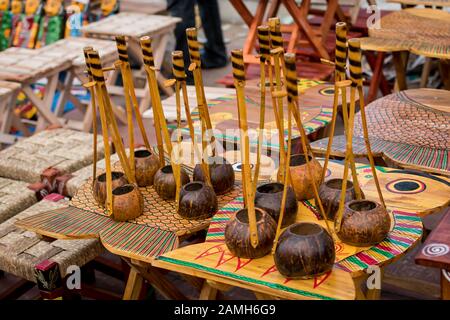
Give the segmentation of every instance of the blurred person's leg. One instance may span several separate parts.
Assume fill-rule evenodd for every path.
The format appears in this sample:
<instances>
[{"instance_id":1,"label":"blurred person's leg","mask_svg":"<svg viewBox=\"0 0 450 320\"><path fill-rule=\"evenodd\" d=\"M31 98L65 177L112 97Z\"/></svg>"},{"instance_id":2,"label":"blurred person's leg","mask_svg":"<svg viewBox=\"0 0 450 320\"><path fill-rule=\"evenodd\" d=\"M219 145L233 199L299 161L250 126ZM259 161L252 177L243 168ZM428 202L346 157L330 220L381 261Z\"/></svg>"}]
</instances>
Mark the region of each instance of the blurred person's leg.
<instances>
[{"instance_id":1,"label":"blurred person's leg","mask_svg":"<svg viewBox=\"0 0 450 320\"><path fill-rule=\"evenodd\" d=\"M197 0L204 32L207 40L202 53L202 67L207 68L216 68L225 66L228 61L221 25L221 20L218 2L217 0Z\"/></svg>"},{"instance_id":2,"label":"blurred person's leg","mask_svg":"<svg viewBox=\"0 0 450 320\"><path fill-rule=\"evenodd\" d=\"M184 55L184 60L186 69L190 63L189 54L186 35L185 30L191 27L195 27L195 6L196 0L167 0L167 9L171 14L172 16L181 18L182 20L177 24L174 32L176 41L175 50L179 50L183 51ZM188 78L191 78L191 73L187 71Z\"/></svg>"}]
</instances>

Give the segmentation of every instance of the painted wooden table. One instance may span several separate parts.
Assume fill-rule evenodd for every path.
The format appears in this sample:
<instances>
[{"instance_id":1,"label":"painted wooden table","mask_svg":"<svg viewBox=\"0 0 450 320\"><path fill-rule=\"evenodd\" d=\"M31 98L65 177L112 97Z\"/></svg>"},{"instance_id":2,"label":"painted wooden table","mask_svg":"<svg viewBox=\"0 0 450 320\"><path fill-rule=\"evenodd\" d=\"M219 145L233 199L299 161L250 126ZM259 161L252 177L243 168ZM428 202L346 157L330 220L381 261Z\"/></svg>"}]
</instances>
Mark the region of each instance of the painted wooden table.
<instances>
[{"instance_id":1,"label":"painted wooden table","mask_svg":"<svg viewBox=\"0 0 450 320\"><path fill-rule=\"evenodd\" d=\"M448 209L440 222L427 238L422 247L422 250L416 255L415 260L417 264L429 267L441 269L441 298L444 300L450 300L450 209Z\"/></svg>"},{"instance_id":2,"label":"painted wooden table","mask_svg":"<svg viewBox=\"0 0 450 320\"><path fill-rule=\"evenodd\" d=\"M366 106L366 114L373 155L393 162L400 167L442 174L450 177L450 92L445 90L429 89L412 89L392 94L379 99ZM357 157L366 157L367 153L362 133L361 116L359 112L355 118L353 150ZM345 136L337 136L333 138L332 155L342 158L345 154ZM312 148L315 153L325 154L328 143L328 137L312 143Z\"/></svg>"},{"instance_id":3,"label":"painted wooden table","mask_svg":"<svg viewBox=\"0 0 450 320\"><path fill-rule=\"evenodd\" d=\"M60 95L57 102L55 110L55 114L66 127L81 131L89 132L92 126L92 110L89 102L87 106L71 93L74 82L77 78L82 84L88 82L85 75L86 66L83 51L84 47L90 46L99 52L100 57L104 67L110 67L118 58L116 44L114 41L79 37L62 39L54 43L39 49L39 51L47 55L56 57L63 56L71 59L72 65L67 71L64 81L59 83ZM79 108L84 116L83 121L69 120L62 118L66 102L69 101ZM126 124L126 115L123 109L113 105L113 110L120 121Z\"/></svg>"},{"instance_id":4,"label":"painted wooden table","mask_svg":"<svg viewBox=\"0 0 450 320\"><path fill-rule=\"evenodd\" d=\"M59 238L100 238L103 244L108 250L125 258L134 267L126 289L126 298L136 298L144 276L169 298L182 298L178 290L171 285L166 283L161 273L156 267L164 268L206 280L201 282L188 278L200 288L202 298L213 298L217 289L225 290L232 286L238 286L256 291L259 298L271 297L313 299L333 299L376 298L380 292L374 289L366 295L353 285L353 281L359 285L367 278L366 269L371 265L383 266L399 258L419 240L422 234L422 224L419 215L429 214L448 205L450 188L449 180L430 175L426 176L407 171L378 167L379 177L393 222L388 238L378 245L370 248L357 248L341 245L336 248L339 259L332 273L309 280L291 280L281 277L274 268L273 261L270 256L252 261L246 261L235 258L228 253L223 243L223 230L227 221L242 205L242 199L238 197L227 202L212 220L205 243L177 249L180 235L185 234L186 226L182 221L167 214L167 209L161 210L161 200L146 197L146 213L139 219L145 223L116 222L102 215L97 206L93 205L89 182L75 196L70 207L38 215L19 221L20 226L50 237ZM377 199L376 188L372 178L370 165L358 165L357 170L362 188L368 199ZM323 224L317 217L317 213L311 201L301 202L299 218ZM327 178L342 176L342 165L331 161ZM141 189L146 194L151 193L151 188ZM159 206L155 208L154 201L159 201ZM203 223L193 221L195 225Z\"/></svg>"},{"instance_id":5,"label":"painted wooden table","mask_svg":"<svg viewBox=\"0 0 450 320\"><path fill-rule=\"evenodd\" d=\"M59 125L61 124L56 115L50 111L57 87L59 73L67 69L71 66L71 62L70 58L63 56L56 57L50 54L42 53L38 50L19 48L10 48L0 53L0 80L4 80L19 83L21 90L36 107L39 114L39 118L36 125L37 132L44 129L47 124ZM41 99L33 90L32 85L42 79L46 79L45 93ZM13 112L12 105L7 112Z\"/></svg>"},{"instance_id":6,"label":"painted wooden table","mask_svg":"<svg viewBox=\"0 0 450 320\"><path fill-rule=\"evenodd\" d=\"M298 84L301 94L299 100L304 127L310 138L315 139L323 134L332 117L332 105L334 86L330 83L315 80L301 79ZM205 93L215 136L220 141L225 144L234 145L239 141L238 118L236 104L236 93L234 89L206 87ZM246 100L249 124L249 129L257 129L259 124L260 98L259 80L248 80L246 84ZM263 145L264 149L276 151L279 149L277 132L270 93L266 94L265 134ZM195 88L188 86L188 96L196 134L200 136L201 130L195 92ZM166 120L171 121L176 119L176 98L172 96L163 101ZM250 144L255 152L257 143L257 135L250 135ZM292 137L295 143L299 141L300 133L294 128ZM186 125L182 130L183 135L189 136L189 131ZM149 118L153 116L151 111L147 111L144 116ZM284 104L285 114L287 114L287 105ZM183 107L181 116L185 117ZM285 119L285 128L287 128L287 119ZM287 129L284 134L287 141Z\"/></svg>"},{"instance_id":7,"label":"painted wooden table","mask_svg":"<svg viewBox=\"0 0 450 320\"><path fill-rule=\"evenodd\" d=\"M144 36L148 36L152 37L152 45L156 67L160 68L169 38L176 25L182 19L175 17L156 15L150 15L142 13L130 12L122 12L116 15L110 16L102 20L83 27L82 31L87 37L108 39L114 39L115 36L124 36L128 38L128 44L129 54L133 57L135 61L142 61L142 54L139 39ZM143 89L136 89L137 98L141 98L140 105L141 113L149 107L150 99L147 82L146 81ZM169 93L173 93L163 85L164 77L158 72L158 82L161 88ZM111 94L122 95L123 88L112 87L107 90Z\"/></svg>"},{"instance_id":8,"label":"painted wooden table","mask_svg":"<svg viewBox=\"0 0 450 320\"><path fill-rule=\"evenodd\" d=\"M280 0L270 1L270 6L268 0L259 0L255 15L252 14L242 0L230 0L231 3L250 29L244 45L244 59L245 63L259 63L259 61L252 53L256 45L257 34L256 33L258 26L264 23L265 19L276 16L281 5L282 4L286 9L295 22L292 26L284 26L282 30L290 31L291 35L288 46L288 52L293 52L299 42L301 36L304 38L300 42L303 46L308 45L312 47L315 54L319 57L329 59L330 55L326 48L325 43L335 15L345 18L337 0L331 0L327 1L327 8L325 12L323 21L319 30L314 30L307 18L311 5L311 1L304 1L299 5L293 0Z\"/></svg>"},{"instance_id":9,"label":"painted wooden table","mask_svg":"<svg viewBox=\"0 0 450 320\"><path fill-rule=\"evenodd\" d=\"M409 53L420 55L431 58L436 58L440 59L441 67L441 75L446 88L450 89L450 66L448 62L450 58L450 13L444 10L424 9L413 8L394 12L386 15L381 18L379 28L375 27L369 28L369 37L361 38L361 47L363 50L384 52L392 52L393 54L397 77L397 86L398 90L405 90L407 87L405 71ZM382 72L382 69L375 71Z\"/></svg>"},{"instance_id":10,"label":"painted wooden table","mask_svg":"<svg viewBox=\"0 0 450 320\"><path fill-rule=\"evenodd\" d=\"M275 297L294 298L293 293L297 294L296 298L303 296L319 298L320 293L329 298L333 297L330 292L343 271L352 277L355 284L355 294L358 299L379 299L380 289L369 290L365 295L361 289L374 266L380 267L380 277L382 277L383 267L397 260L418 243L422 235L422 224L420 215L438 211L449 204L450 181L433 176L426 177L406 171L377 167L379 179L387 206L391 216L392 226L387 238L379 244L372 247L359 248L344 244L335 237L336 257L335 269L330 273L310 280L296 280L286 279L278 274L271 256L253 260L236 258L229 252L224 243L224 232L227 222L243 205L243 199L239 198L227 205L214 216L207 234L206 242L189 246L166 253L156 259L152 265L183 273L197 276L207 279L202 290L203 298L214 298L217 291L226 291L235 286L256 291L257 298L271 298ZM357 164L358 178L365 195L368 199L379 200L369 165ZM312 201L299 202L298 221L311 221L325 226L324 221L320 219ZM343 164L332 161L329 165L329 170L326 179L342 177Z\"/></svg>"}]
</instances>

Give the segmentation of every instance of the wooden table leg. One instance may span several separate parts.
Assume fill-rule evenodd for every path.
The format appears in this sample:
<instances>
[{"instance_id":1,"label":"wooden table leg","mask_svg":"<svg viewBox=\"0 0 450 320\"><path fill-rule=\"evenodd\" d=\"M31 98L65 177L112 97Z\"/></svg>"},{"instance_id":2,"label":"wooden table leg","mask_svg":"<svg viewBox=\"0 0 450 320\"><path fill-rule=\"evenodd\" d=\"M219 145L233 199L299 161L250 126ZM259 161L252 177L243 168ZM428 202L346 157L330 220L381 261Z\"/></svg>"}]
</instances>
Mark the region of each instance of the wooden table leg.
<instances>
[{"instance_id":1,"label":"wooden table leg","mask_svg":"<svg viewBox=\"0 0 450 320\"><path fill-rule=\"evenodd\" d=\"M372 102L377 98L378 90L381 85L382 78L385 80L383 73L383 66L384 62L385 54L384 52L378 52L375 58L372 52L365 52L365 55L368 61L373 73L369 88L368 95L366 101L368 103Z\"/></svg>"},{"instance_id":2,"label":"wooden table leg","mask_svg":"<svg viewBox=\"0 0 450 320\"><path fill-rule=\"evenodd\" d=\"M262 24L264 17L265 12L268 4L268 0L260 0L257 7L256 11L251 24L249 27L249 31L246 39L244 45L243 49L244 61L248 61L247 57L253 57L253 50L255 47L257 35L257 27Z\"/></svg>"},{"instance_id":3,"label":"wooden table leg","mask_svg":"<svg viewBox=\"0 0 450 320\"><path fill-rule=\"evenodd\" d=\"M441 270L441 299L444 300L450 300L450 271L445 270Z\"/></svg>"},{"instance_id":4,"label":"wooden table leg","mask_svg":"<svg viewBox=\"0 0 450 320\"><path fill-rule=\"evenodd\" d=\"M217 289L213 288L208 282L209 281L205 281L202 288L199 296L199 300L215 300L217 295Z\"/></svg>"},{"instance_id":5,"label":"wooden table leg","mask_svg":"<svg viewBox=\"0 0 450 320\"><path fill-rule=\"evenodd\" d=\"M73 82L75 76L73 70L71 69L67 71L65 80L64 81L61 86L60 95L57 102L55 112L56 116L61 117L64 113L65 106L68 100L68 98L71 93Z\"/></svg>"},{"instance_id":6,"label":"wooden table leg","mask_svg":"<svg viewBox=\"0 0 450 320\"><path fill-rule=\"evenodd\" d=\"M402 91L407 89L406 73L406 69L409 55L409 52L405 51L399 51L397 52L393 52L393 60L396 72L396 78L395 91Z\"/></svg>"},{"instance_id":7,"label":"wooden table leg","mask_svg":"<svg viewBox=\"0 0 450 320\"><path fill-rule=\"evenodd\" d=\"M301 29L305 35L307 39L311 44L320 57L326 59L331 59L327 51L320 38L316 34L311 26L307 20L302 16L301 11L297 6L296 2L292 0L282 0L283 3L295 22Z\"/></svg>"},{"instance_id":8,"label":"wooden table leg","mask_svg":"<svg viewBox=\"0 0 450 320\"><path fill-rule=\"evenodd\" d=\"M161 273L160 269L153 267L149 264L145 264L138 262L132 262L128 259L123 258L130 266L133 269L137 272L146 280L167 299L176 300L187 300L186 296L180 292L176 286L171 282L165 278L165 276Z\"/></svg>"},{"instance_id":9,"label":"wooden table leg","mask_svg":"<svg viewBox=\"0 0 450 320\"><path fill-rule=\"evenodd\" d=\"M35 105L40 115L37 126L36 131L44 129L46 122L55 125L61 125L56 115L51 112L51 106L55 93L56 88L58 81L58 73L48 78L48 82L45 89L45 93L43 99L40 99L33 91L29 84L23 86L22 89L25 94L29 99L31 103Z\"/></svg>"},{"instance_id":10,"label":"wooden table leg","mask_svg":"<svg viewBox=\"0 0 450 320\"><path fill-rule=\"evenodd\" d=\"M450 61L448 60L440 60L439 63L439 67L442 80L444 84L444 88L447 90L450 90Z\"/></svg>"},{"instance_id":11,"label":"wooden table leg","mask_svg":"<svg viewBox=\"0 0 450 320\"><path fill-rule=\"evenodd\" d=\"M137 300L139 297L142 288L143 282L143 277L133 268L131 268L127 282L123 297L123 300Z\"/></svg>"}]
</instances>

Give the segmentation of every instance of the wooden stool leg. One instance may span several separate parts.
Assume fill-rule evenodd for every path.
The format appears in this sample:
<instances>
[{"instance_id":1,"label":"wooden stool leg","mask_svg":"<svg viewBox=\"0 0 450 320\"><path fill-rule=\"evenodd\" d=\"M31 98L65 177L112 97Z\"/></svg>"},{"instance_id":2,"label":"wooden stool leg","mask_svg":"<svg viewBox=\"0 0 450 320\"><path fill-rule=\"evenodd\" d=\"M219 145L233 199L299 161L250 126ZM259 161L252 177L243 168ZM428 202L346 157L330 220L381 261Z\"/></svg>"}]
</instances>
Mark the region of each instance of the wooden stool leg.
<instances>
[{"instance_id":1,"label":"wooden stool leg","mask_svg":"<svg viewBox=\"0 0 450 320\"><path fill-rule=\"evenodd\" d=\"M441 270L441 299L444 300L450 300L450 271L445 270Z\"/></svg>"},{"instance_id":2,"label":"wooden stool leg","mask_svg":"<svg viewBox=\"0 0 450 320\"><path fill-rule=\"evenodd\" d=\"M133 268L131 268L127 282L123 297L123 300L137 300L139 297L143 283L143 279L141 275Z\"/></svg>"},{"instance_id":3,"label":"wooden stool leg","mask_svg":"<svg viewBox=\"0 0 450 320\"><path fill-rule=\"evenodd\" d=\"M217 295L217 289L213 288L206 280L203 285L202 289L200 293L199 300L215 300Z\"/></svg>"},{"instance_id":4,"label":"wooden stool leg","mask_svg":"<svg viewBox=\"0 0 450 320\"><path fill-rule=\"evenodd\" d=\"M444 84L444 88L447 90L450 90L450 64L448 61L444 60L440 60L440 62L439 67L442 80Z\"/></svg>"},{"instance_id":5,"label":"wooden stool leg","mask_svg":"<svg viewBox=\"0 0 450 320\"><path fill-rule=\"evenodd\" d=\"M395 91L402 91L407 89L406 72L407 63L409 54L409 52L403 51L399 52L393 52L393 59L396 71L396 78Z\"/></svg>"},{"instance_id":6,"label":"wooden stool leg","mask_svg":"<svg viewBox=\"0 0 450 320\"><path fill-rule=\"evenodd\" d=\"M431 70L432 58L426 57L425 60L426 58L423 68L421 78L420 87L423 88L427 87L429 76Z\"/></svg>"}]
</instances>

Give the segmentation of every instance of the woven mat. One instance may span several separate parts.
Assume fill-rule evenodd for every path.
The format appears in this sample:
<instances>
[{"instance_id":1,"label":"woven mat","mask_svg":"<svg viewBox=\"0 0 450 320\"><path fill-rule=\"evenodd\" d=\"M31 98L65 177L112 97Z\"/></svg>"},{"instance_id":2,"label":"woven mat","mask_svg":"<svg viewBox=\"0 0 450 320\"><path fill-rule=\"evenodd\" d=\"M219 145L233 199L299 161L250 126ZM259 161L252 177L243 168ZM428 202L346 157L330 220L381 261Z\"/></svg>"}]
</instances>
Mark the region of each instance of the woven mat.
<instances>
[{"instance_id":1,"label":"woven mat","mask_svg":"<svg viewBox=\"0 0 450 320\"><path fill-rule=\"evenodd\" d=\"M22 182L3 178L0 178L0 223L10 218L34 204L37 200L34 192L27 188L27 183Z\"/></svg>"},{"instance_id":2,"label":"woven mat","mask_svg":"<svg viewBox=\"0 0 450 320\"><path fill-rule=\"evenodd\" d=\"M47 259L51 260L59 264L61 274L64 278L68 266L73 265L82 266L96 257L104 250L97 239L84 240L44 240L33 232L24 230L14 226L15 222L24 219L29 218L39 213L67 206L69 201L63 199L58 195L53 194L48 196L43 200L12 218L0 224L0 269L4 271L25 279L31 281L35 282L34 266L40 262Z\"/></svg>"},{"instance_id":3,"label":"woven mat","mask_svg":"<svg viewBox=\"0 0 450 320\"><path fill-rule=\"evenodd\" d=\"M65 129L57 129L53 130L46 130L27 138L0 152L0 176L15 179L32 183L40 181L40 174L47 168L54 167L65 173L70 173L90 164L93 160L93 139L92 134ZM99 156L102 157L103 151L103 143L100 135L98 138Z\"/></svg>"}]
</instances>

